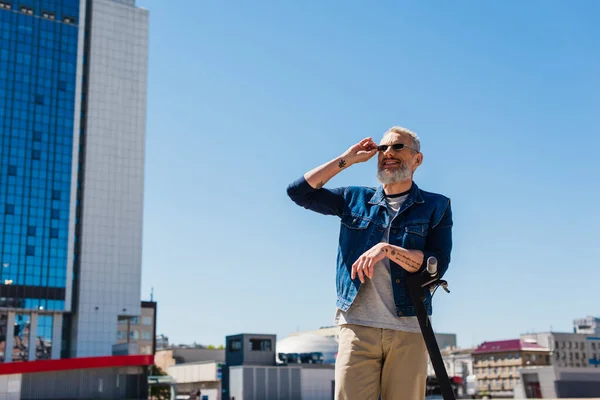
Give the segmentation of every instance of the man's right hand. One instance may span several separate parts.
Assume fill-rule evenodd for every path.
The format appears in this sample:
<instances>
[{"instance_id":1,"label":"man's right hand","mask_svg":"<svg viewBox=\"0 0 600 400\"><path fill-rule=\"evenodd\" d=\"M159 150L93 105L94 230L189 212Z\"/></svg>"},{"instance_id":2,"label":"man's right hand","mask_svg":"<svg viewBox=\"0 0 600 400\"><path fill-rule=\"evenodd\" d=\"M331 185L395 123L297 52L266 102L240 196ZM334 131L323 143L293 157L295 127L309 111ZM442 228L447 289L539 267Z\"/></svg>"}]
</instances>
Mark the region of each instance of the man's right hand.
<instances>
[{"instance_id":1,"label":"man's right hand","mask_svg":"<svg viewBox=\"0 0 600 400\"><path fill-rule=\"evenodd\" d=\"M341 156L340 163L342 163L342 159L348 166L357 163L365 162L372 158L377 152L377 146L371 137L367 137L351 147Z\"/></svg>"},{"instance_id":2,"label":"man's right hand","mask_svg":"<svg viewBox=\"0 0 600 400\"><path fill-rule=\"evenodd\" d=\"M369 136L351 147L339 157L328 162L306 173L304 176L311 187L318 189L322 188L325 184L328 181L342 170L345 169L354 164L364 162L373 157L377 152L377 146Z\"/></svg>"}]
</instances>

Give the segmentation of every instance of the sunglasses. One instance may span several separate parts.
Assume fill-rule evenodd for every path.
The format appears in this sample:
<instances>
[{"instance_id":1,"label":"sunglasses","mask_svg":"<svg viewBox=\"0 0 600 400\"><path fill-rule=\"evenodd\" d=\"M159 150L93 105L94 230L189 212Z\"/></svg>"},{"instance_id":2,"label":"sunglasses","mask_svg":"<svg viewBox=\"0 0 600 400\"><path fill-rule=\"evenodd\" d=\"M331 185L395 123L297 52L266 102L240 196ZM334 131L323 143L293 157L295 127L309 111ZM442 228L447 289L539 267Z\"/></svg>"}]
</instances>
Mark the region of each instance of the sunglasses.
<instances>
[{"instance_id":1,"label":"sunglasses","mask_svg":"<svg viewBox=\"0 0 600 400\"><path fill-rule=\"evenodd\" d=\"M397 144L387 145L379 145L377 146L377 150L381 152L385 152L390 146L394 151L399 151L405 148L418 152L419 151L415 149L410 147L402 143L395 143Z\"/></svg>"}]
</instances>

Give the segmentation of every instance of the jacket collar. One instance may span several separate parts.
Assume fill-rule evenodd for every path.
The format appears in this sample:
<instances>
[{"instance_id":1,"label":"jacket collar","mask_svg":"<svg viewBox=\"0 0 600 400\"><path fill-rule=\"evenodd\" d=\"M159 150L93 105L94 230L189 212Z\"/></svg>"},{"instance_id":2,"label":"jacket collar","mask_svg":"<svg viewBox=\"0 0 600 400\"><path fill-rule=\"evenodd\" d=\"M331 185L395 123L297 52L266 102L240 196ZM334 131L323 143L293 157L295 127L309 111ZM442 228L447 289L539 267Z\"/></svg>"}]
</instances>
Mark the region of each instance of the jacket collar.
<instances>
[{"instance_id":1,"label":"jacket collar","mask_svg":"<svg viewBox=\"0 0 600 400\"><path fill-rule=\"evenodd\" d=\"M421 192L416 183L413 181L407 198L405 202L406 206L413 203L417 203L419 204L424 202ZM383 185L380 185L376 190L375 194L372 197L369 202L369 204L374 204L385 205L385 194L383 189Z\"/></svg>"}]
</instances>

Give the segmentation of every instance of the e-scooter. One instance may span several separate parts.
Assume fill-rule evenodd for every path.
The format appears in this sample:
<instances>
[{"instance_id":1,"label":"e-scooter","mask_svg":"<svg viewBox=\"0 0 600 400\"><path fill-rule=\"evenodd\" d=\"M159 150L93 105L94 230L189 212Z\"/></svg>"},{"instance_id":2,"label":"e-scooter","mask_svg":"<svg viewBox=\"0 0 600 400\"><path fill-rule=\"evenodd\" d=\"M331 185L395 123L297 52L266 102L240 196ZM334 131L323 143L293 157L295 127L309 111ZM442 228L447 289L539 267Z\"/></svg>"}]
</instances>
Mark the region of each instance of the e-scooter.
<instances>
[{"instance_id":1,"label":"e-scooter","mask_svg":"<svg viewBox=\"0 0 600 400\"><path fill-rule=\"evenodd\" d=\"M428 258L427 263L427 268L420 273L410 276L407 280L408 289L413 302L422 334L426 344L435 373L438 379L442 396L444 400L455 400L455 394L448 376L432 326L424 304L427 291L434 293L440 285L445 291L449 293L447 282L440 279L437 269L437 259L433 256Z\"/></svg>"}]
</instances>

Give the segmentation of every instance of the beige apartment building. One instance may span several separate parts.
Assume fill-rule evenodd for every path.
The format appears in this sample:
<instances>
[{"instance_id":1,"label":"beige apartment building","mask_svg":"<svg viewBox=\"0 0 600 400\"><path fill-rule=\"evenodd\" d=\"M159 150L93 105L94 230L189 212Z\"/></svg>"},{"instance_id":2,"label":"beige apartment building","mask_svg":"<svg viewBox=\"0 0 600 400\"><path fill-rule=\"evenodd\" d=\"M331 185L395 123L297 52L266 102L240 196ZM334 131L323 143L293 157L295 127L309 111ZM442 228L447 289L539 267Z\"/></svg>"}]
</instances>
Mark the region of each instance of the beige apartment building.
<instances>
[{"instance_id":1,"label":"beige apartment building","mask_svg":"<svg viewBox=\"0 0 600 400\"><path fill-rule=\"evenodd\" d=\"M156 332L156 302L150 301L141 301L141 312L139 317L120 317L118 321L117 343L121 345L129 345L129 353L142 354L156 354L156 348L155 340Z\"/></svg>"},{"instance_id":2,"label":"beige apartment building","mask_svg":"<svg viewBox=\"0 0 600 400\"><path fill-rule=\"evenodd\" d=\"M479 391L489 392L494 397L513 397L515 388L520 385L520 368L534 366L546 366L551 364L550 349L524 339L514 339L501 341L485 342L473 351L473 369L477 379Z\"/></svg>"}]
</instances>

